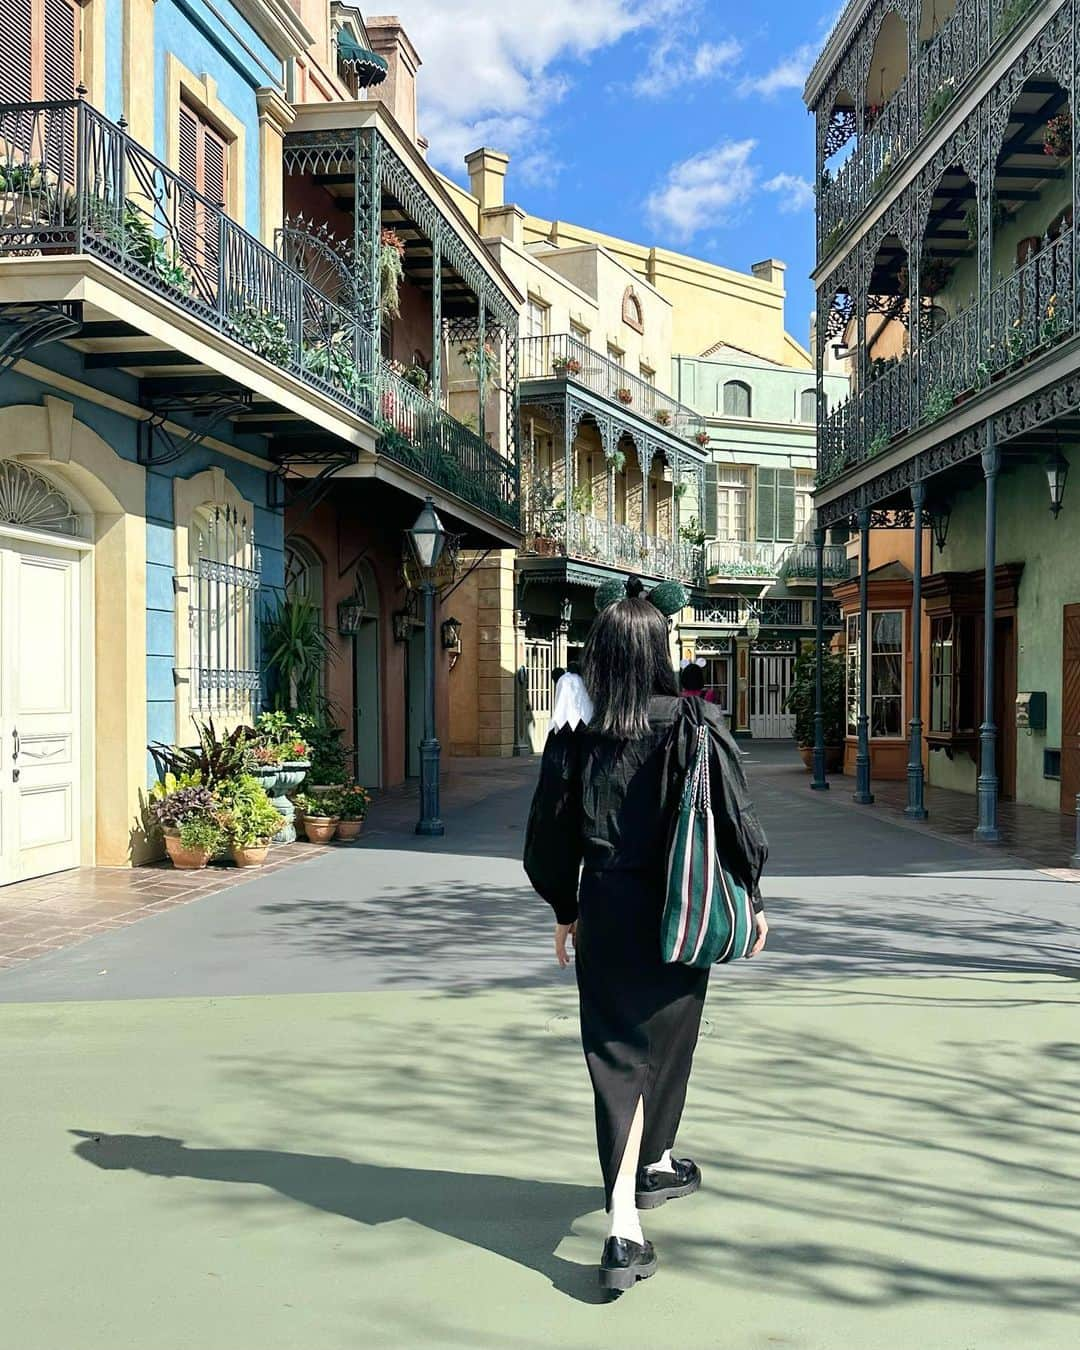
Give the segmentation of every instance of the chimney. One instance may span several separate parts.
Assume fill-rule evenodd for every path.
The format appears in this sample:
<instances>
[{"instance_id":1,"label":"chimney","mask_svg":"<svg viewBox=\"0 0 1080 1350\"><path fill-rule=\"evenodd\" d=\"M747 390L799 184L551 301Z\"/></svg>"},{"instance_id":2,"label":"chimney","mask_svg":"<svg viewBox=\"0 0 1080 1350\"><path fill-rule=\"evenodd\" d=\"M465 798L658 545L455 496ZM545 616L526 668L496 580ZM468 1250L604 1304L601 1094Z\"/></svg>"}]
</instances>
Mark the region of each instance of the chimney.
<instances>
[{"instance_id":1,"label":"chimney","mask_svg":"<svg viewBox=\"0 0 1080 1350\"><path fill-rule=\"evenodd\" d=\"M775 259L766 259L752 265L751 269L753 276L782 290L784 283L784 275L787 265L782 261Z\"/></svg>"},{"instance_id":2,"label":"chimney","mask_svg":"<svg viewBox=\"0 0 1080 1350\"><path fill-rule=\"evenodd\" d=\"M502 207L504 203L504 181L510 157L502 152L487 148L480 148L466 156L465 161L469 173L471 194L478 199L481 211Z\"/></svg>"},{"instance_id":3,"label":"chimney","mask_svg":"<svg viewBox=\"0 0 1080 1350\"><path fill-rule=\"evenodd\" d=\"M368 91L368 99L383 102L410 142L417 146L416 72L422 62L397 16L375 16L365 20L365 28L373 51L385 59L388 67L386 79L379 85Z\"/></svg>"}]
</instances>

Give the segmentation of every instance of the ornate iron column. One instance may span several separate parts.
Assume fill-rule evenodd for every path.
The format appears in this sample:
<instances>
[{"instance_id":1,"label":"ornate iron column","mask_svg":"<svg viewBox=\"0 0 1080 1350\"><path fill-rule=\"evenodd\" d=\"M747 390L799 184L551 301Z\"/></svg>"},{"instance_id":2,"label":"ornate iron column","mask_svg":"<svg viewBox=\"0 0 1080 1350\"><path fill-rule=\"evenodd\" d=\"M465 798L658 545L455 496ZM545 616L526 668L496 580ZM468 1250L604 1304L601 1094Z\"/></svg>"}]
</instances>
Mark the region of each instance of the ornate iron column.
<instances>
[{"instance_id":1,"label":"ornate iron column","mask_svg":"<svg viewBox=\"0 0 1080 1350\"><path fill-rule=\"evenodd\" d=\"M858 526L860 533L860 572L859 597L860 601L858 683L859 707L857 725L856 788L853 797L857 804L871 804L875 801L871 789L871 764L869 746L868 684L869 678L869 656L871 645L869 629L868 591L870 512L865 506L858 512Z\"/></svg>"},{"instance_id":2,"label":"ornate iron column","mask_svg":"<svg viewBox=\"0 0 1080 1350\"><path fill-rule=\"evenodd\" d=\"M443 328L442 311L442 260L440 240L436 237L432 242L432 344L430 378L430 395L438 406L442 407L442 332Z\"/></svg>"},{"instance_id":3,"label":"ornate iron column","mask_svg":"<svg viewBox=\"0 0 1080 1350\"><path fill-rule=\"evenodd\" d=\"M816 658L815 679L815 698L812 790L829 790L830 786L826 774L826 764L823 699L824 619L823 613L824 595L824 565L825 529L818 527L814 532L816 571L816 590L815 594L816 616L815 651Z\"/></svg>"},{"instance_id":4,"label":"ornate iron column","mask_svg":"<svg viewBox=\"0 0 1080 1350\"><path fill-rule=\"evenodd\" d=\"M911 819L924 820L928 814L924 802L924 773L922 755L922 588L925 482L920 480L912 486L911 493L914 512L913 525L914 537L912 612L912 714L909 726L910 738L907 776L908 797L905 815Z\"/></svg>"},{"instance_id":5,"label":"ornate iron column","mask_svg":"<svg viewBox=\"0 0 1080 1350\"><path fill-rule=\"evenodd\" d=\"M436 588L433 578L429 575L423 579L425 647L425 676L424 737L420 746L420 788L421 812L415 833L426 836L442 836L445 831L440 817L439 786L441 747L436 735L435 694L436 671L435 666L435 620Z\"/></svg>"},{"instance_id":6,"label":"ornate iron column","mask_svg":"<svg viewBox=\"0 0 1080 1350\"><path fill-rule=\"evenodd\" d=\"M998 780L996 766L997 729L994 720L995 633L996 587L996 531L997 485L1001 456L996 444L992 419L987 420L987 444L982 456L985 485L985 553L983 661L983 717L980 729L980 765L977 783L978 821L974 836L978 842L995 843L1000 840L997 818Z\"/></svg>"}]
</instances>

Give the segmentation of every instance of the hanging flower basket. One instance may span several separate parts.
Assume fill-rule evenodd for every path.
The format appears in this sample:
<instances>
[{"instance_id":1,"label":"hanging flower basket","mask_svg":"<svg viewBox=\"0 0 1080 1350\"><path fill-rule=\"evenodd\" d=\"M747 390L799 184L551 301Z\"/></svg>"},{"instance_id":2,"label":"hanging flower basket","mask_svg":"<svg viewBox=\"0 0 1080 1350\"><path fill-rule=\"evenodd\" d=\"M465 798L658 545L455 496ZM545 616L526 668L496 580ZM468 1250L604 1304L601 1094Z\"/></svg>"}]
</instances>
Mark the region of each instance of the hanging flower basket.
<instances>
[{"instance_id":1,"label":"hanging flower basket","mask_svg":"<svg viewBox=\"0 0 1080 1350\"><path fill-rule=\"evenodd\" d=\"M405 253L405 243L395 231L385 227L381 233L379 259L379 281L380 311L383 317L396 317L400 315L400 289L404 276L403 262Z\"/></svg>"},{"instance_id":2,"label":"hanging flower basket","mask_svg":"<svg viewBox=\"0 0 1080 1350\"><path fill-rule=\"evenodd\" d=\"M1043 148L1046 155L1068 160L1072 153L1072 113L1068 109L1048 119Z\"/></svg>"},{"instance_id":3,"label":"hanging flower basket","mask_svg":"<svg viewBox=\"0 0 1080 1350\"><path fill-rule=\"evenodd\" d=\"M660 408L655 411L654 416L656 422L663 426L669 426L672 420L671 411L665 408Z\"/></svg>"},{"instance_id":4,"label":"hanging flower basket","mask_svg":"<svg viewBox=\"0 0 1080 1350\"><path fill-rule=\"evenodd\" d=\"M703 448L708 446L710 440L709 433L703 430L695 433L694 439L697 444Z\"/></svg>"},{"instance_id":5,"label":"hanging flower basket","mask_svg":"<svg viewBox=\"0 0 1080 1350\"><path fill-rule=\"evenodd\" d=\"M631 389L624 387L620 387L615 390L615 395L616 399L625 405L630 405L633 400L633 395Z\"/></svg>"},{"instance_id":6,"label":"hanging flower basket","mask_svg":"<svg viewBox=\"0 0 1080 1350\"><path fill-rule=\"evenodd\" d=\"M464 364L476 377L481 397L485 402L496 381L497 360L494 346L489 342L472 341L465 344L457 350Z\"/></svg>"},{"instance_id":7,"label":"hanging flower basket","mask_svg":"<svg viewBox=\"0 0 1080 1350\"><path fill-rule=\"evenodd\" d=\"M575 376L581 373L582 367L580 361L573 357L557 356L552 361L553 372L558 377Z\"/></svg>"}]
</instances>

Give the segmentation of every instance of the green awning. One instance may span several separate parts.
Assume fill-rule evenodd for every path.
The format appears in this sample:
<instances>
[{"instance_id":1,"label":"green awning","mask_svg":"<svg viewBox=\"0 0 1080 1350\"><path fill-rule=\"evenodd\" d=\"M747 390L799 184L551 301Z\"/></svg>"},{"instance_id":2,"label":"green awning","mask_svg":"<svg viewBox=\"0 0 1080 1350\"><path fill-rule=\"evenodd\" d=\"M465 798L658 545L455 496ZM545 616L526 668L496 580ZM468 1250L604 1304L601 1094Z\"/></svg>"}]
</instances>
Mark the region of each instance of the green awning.
<instances>
[{"instance_id":1,"label":"green awning","mask_svg":"<svg viewBox=\"0 0 1080 1350\"><path fill-rule=\"evenodd\" d=\"M356 76L361 86L368 87L381 83L386 76L388 67L385 59L367 48L363 48L348 29L340 29L337 34L337 44L339 64Z\"/></svg>"}]
</instances>

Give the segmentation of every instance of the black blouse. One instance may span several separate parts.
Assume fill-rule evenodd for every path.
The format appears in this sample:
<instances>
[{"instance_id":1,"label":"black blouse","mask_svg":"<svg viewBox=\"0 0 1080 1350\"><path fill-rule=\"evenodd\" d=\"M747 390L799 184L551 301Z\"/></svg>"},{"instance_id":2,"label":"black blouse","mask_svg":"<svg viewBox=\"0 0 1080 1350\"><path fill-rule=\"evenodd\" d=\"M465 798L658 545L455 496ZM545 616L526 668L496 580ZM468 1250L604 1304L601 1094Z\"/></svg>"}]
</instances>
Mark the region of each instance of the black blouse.
<instances>
[{"instance_id":1,"label":"black blouse","mask_svg":"<svg viewBox=\"0 0 1080 1350\"><path fill-rule=\"evenodd\" d=\"M668 846L687 771L694 754L699 726L703 723L709 728L710 772L718 849L728 869L742 880L754 898L754 909L761 910L759 881L768 853L767 841L752 806L739 752L717 708L703 700L657 697L650 704L648 736L632 741L615 740L584 728L564 728L549 735L527 827L524 866L536 891L551 905L559 922L572 923L578 915L579 874L620 871L663 889L666 872Z\"/></svg>"}]
</instances>

